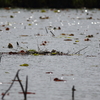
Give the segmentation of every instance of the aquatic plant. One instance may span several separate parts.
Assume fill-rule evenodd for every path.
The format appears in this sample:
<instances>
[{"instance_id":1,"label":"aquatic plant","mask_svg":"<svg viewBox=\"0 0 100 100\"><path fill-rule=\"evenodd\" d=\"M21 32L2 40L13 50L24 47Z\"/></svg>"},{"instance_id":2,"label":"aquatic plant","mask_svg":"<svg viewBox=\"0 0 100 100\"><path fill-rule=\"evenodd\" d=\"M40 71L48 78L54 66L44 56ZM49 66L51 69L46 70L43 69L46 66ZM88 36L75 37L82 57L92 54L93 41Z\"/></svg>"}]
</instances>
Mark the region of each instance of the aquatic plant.
<instances>
[{"instance_id":1,"label":"aquatic plant","mask_svg":"<svg viewBox=\"0 0 100 100\"><path fill-rule=\"evenodd\" d=\"M37 51L33 49L29 49L31 50L27 50L32 53L37 52Z\"/></svg>"},{"instance_id":2,"label":"aquatic plant","mask_svg":"<svg viewBox=\"0 0 100 100\"><path fill-rule=\"evenodd\" d=\"M29 64L23 63L25 64L21 64L20 66L29 66Z\"/></svg>"}]
</instances>

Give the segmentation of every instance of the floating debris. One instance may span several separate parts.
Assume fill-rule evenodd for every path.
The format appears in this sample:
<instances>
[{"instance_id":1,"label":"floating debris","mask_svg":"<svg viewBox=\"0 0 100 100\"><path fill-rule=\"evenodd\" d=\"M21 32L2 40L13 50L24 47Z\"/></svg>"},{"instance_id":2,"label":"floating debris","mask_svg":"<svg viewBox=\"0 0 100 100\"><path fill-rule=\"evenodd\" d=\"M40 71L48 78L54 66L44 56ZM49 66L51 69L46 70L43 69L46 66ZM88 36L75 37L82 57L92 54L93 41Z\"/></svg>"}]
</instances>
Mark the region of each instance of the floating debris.
<instances>
[{"instance_id":1,"label":"floating debris","mask_svg":"<svg viewBox=\"0 0 100 100\"><path fill-rule=\"evenodd\" d=\"M88 17L87 19L92 19L92 17Z\"/></svg>"},{"instance_id":2,"label":"floating debris","mask_svg":"<svg viewBox=\"0 0 100 100\"><path fill-rule=\"evenodd\" d=\"M88 38L84 39L84 41L91 41L89 40L91 39Z\"/></svg>"},{"instance_id":3,"label":"floating debris","mask_svg":"<svg viewBox=\"0 0 100 100\"><path fill-rule=\"evenodd\" d=\"M61 30L61 27L55 27L52 29L57 30Z\"/></svg>"},{"instance_id":4,"label":"floating debris","mask_svg":"<svg viewBox=\"0 0 100 100\"><path fill-rule=\"evenodd\" d=\"M54 78L54 81L58 81L57 82L61 81L65 81L67 80L63 80L58 78Z\"/></svg>"},{"instance_id":5,"label":"floating debris","mask_svg":"<svg viewBox=\"0 0 100 100\"><path fill-rule=\"evenodd\" d=\"M43 19L49 19L49 17L47 16L41 16L38 18Z\"/></svg>"},{"instance_id":6,"label":"floating debris","mask_svg":"<svg viewBox=\"0 0 100 100\"><path fill-rule=\"evenodd\" d=\"M10 18L14 18L14 16L12 15L10 15Z\"/></svg>"},{"instance_id":7,"label":"floating debris","mask_svg":"<svg viewBox=\"0 0 100 100\"><path fill-rule=\"evenodd\" d=\"M10 42L8 45L8 48L13 48L13 46Z\"/></svg>"},{"instance_id":8,"label":"floating debris","mask_svg":"<svg viewBox=\"0 0 100 100\"><path fill-rule=\"evenodd\" d=\"M64 39L64 41L72 41L72 39Z\"/></svg>"},{"instance_id":9,"label":"floating debris","mask_svg":"<svg viewBox=\"0 0 100 100\"><path fill-rule=\"evenodd\" d=\"M89 35L85 37L91 38L94 37L93 35Z\"/></svg>"},{"instance_id":10,"label":"floating debris","mask_svg":"<svg viewBox=\"0 0 100 100\"><path fill-rule=\"evenodd\" d=\"M69 36L74 36L74 34L69 34Z\"/></svg>"},{"instance_id":11,"label":"floating debris","mask_svg":"<svg viewBox=\"0 0 100 100\"><path fill-rule=\"evenodd\" d=\"M66 34L65 33L61 33L61 35L65 36Z\"/></svg>"},{"instance_id":12,"label":"floating debris","mask_svg":"<svg viewBox=\"0 0 100 100\"><path fill-rule=\"evenodd\" d=\"M46 74L53 74L53 72L46 72Z\"/></svg>"},{"instance_id":13,"label":"floating debris","mask_svg":"<svg viewBox=\"0 0 100 100\"><path fill-rule=\"evenodd\" d=\"M11 29L7 27L5 30L7 30L7 31Z\"/></svg>"}]
</instances>

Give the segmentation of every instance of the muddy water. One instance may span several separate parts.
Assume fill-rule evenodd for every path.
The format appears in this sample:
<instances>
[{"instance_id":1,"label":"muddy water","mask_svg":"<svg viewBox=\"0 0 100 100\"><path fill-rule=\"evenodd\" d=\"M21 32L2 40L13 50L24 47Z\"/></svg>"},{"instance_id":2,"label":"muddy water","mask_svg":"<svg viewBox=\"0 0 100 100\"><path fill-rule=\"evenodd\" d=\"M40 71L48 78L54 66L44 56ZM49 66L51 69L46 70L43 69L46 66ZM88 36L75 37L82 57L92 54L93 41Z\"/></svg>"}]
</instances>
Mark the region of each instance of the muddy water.
<instances>
[{"instance_id":1,"label":"muddy water","mask_svg":"<svg viewBox=\"0 0 100 100\"><path fill-rule=\"evenodd\" d=\"M65 100L72 100L72 86L74 85L76 89L75 94L75 100L99 100L100 98L100 60L100 22L99 16L100 14L100 10L96 9L89 10L87 9L80 9L76 10L68 9L63 10L59 13L55 13L54 10L47 10L43 14L40 9L33 10L19 9L15 9L7 10L1 9L0 12L0 52L5 52L25 50L33 49L38 50L38 46L40 50L47 50L51 51L53 49L64 52L69 52L70 56L65 55L61 56L53 56L45 55L47 56L39 55L41 56L27 55L13 55L3 54L0 65L0 94L6 91L10 85L18 69L21 69L19 76L22 81L23 85L25 86L26 75L28 75L29 80L28 81L28 91L36 94L28 94L28 100ZM15 82L8 95L5 96L5 100L12 100L10 99L22 100L24 99L22 94L18 93L22 91L18 82ZM54 79L55 77L65 80L67 80L63 82L55 82ZM89 41L84 41L87 35L94 35ZM13 44L13 49L7 49L8 42ZM50 19L40 19L39 16L48 16ZM47 41L47 44L45 46L41 45L43 41ZM30 65L26 67L20 65L26 63ZM54 27L61 27L61 30L55 29L54 31ZM64 41L64 39L70 39L73 41ZM17 47L16 42L19 42L20 47ZM51 30L55 36L54 38L50 32ZM80 51L79 54L74 54L78 51ZM74 36L69 36L69 34L74 34ZM46 32L45 27L47 28L48 32ZM5 30L8 26L9 30ZM50 74L45 72L53 72ZM66 35L61 35L63 33ZM13 16L13 18L10 17Z\"/></svg>"}]
</instances>

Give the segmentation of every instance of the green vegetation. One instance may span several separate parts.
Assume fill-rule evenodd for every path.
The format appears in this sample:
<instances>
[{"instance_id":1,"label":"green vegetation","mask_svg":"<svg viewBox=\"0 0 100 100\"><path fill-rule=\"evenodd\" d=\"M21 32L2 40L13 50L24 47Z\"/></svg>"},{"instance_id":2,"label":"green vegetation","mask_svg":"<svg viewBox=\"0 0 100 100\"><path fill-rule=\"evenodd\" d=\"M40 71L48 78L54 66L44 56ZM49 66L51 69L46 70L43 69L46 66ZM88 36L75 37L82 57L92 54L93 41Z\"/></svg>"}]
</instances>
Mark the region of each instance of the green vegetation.
<instances>
[{"instance_id":1,"label":"green vegetation","mask_svg":"<svg viewBox=\"0 0 100 100\"><path fill-rule=\"evenodd\" d=\"M29 64L28 64L24 63L26 64L22 64L19 66L29 66Z\"/></svg>"},{"instance_id":2,"label":"green vegetation","mask_svg":"<svg viewBox=\"0 0 100 100\"><path fill-rule=\"evenodd\" d=\"M92 8L100 8L100 0L0 0L0 7L16 7L31 8L79 8L83 7Z\"/></svg>"}]
</instances>

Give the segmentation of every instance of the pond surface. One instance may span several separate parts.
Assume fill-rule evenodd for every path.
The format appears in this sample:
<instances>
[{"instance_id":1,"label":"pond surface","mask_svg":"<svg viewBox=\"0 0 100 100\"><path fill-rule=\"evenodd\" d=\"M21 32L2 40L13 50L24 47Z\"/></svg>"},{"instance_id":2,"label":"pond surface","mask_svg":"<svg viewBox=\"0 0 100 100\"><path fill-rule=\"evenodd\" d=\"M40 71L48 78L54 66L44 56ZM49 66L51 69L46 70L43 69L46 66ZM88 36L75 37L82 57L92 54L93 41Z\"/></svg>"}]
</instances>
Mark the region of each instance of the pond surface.
<instances>
[{"instance_id":1,"label":"pond surface","mask_svg":"<svg viewBox=\"0 0 100 100\"><path fill-rule=\"evenodd\" d=\"M74 84L76 90L75 93L75 100L100 100L100 16L100 9L94 9L91 10L87 9L66 9L62 10L48 9L44 10L36 9L32 10L22 9L12 9L10 10L0 9L0 52L3 53L0 64L0 97L2 97L2 93L4 93L9 87L16 74L17 70L20 69L19 76L23 85L25 86L26 77L28 74L28 91L36 94L28 94L27 100L72 100L72 88ZM31 55L12 55L6 54L11 51L14 52L22 50L31 50L29 49L39 50L43 50L41 51L47 50L52 51L53 49L62 52L71 54L69 55L56 55L52 56L48 55L41 55L37 56ZM10 93L3 98L6 100L24 100L23 94L18 93L22 91L18 82L14 82L13 86L9 92ZM54 81L54 78L62 79L67 81L57 81L59 82ZM14 47L9 50L8 45L10 42ZM25 63L29 64L29 66L19 66ZM47 44L43 45L43 43L45 40ZM18 48L16 42L20 43ZM52 73L46 73L50 71Z\"/></svg>"}]
</instances>

